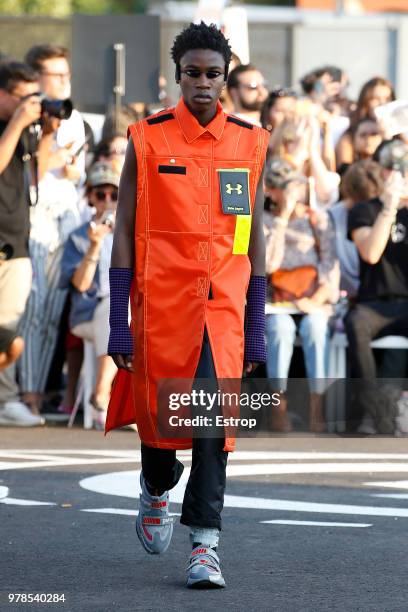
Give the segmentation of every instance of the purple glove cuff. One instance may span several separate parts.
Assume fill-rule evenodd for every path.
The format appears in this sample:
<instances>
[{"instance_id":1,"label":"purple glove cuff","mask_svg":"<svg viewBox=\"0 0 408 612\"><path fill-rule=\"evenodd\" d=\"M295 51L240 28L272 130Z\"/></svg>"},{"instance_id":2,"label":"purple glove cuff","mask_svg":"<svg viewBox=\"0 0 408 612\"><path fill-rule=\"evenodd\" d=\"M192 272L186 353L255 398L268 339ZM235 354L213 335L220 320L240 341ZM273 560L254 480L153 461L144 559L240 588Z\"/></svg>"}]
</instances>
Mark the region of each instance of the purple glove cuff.
<instances>
[{"instance_id":1,"label":"purple glove cuff","mask_svg":"<svg viewBox=\"0 0 408 612\"><path fill-rule=\"evenodd\" d=\"M108 355L116 354L133 355L133 339L128 322L128 313L130 290L133 277L133 269L123 268L110 268L109 272L110 292L110 314L109 318L110 328L110 333L108 347Z\"/></svg>"},{"instance_id":2,"label":"purple glove cuff","mask_svg":"<svg viewBox=\"0 0 408 612\"><path fill-rule=\"evenodd\" d=\"M247 295L245 334L245 347L244 358L245 362L266 363L265 333L265 311L266 289L266 278L262 276L251 276L248 288Z\"/></svg>"}]
</instances>

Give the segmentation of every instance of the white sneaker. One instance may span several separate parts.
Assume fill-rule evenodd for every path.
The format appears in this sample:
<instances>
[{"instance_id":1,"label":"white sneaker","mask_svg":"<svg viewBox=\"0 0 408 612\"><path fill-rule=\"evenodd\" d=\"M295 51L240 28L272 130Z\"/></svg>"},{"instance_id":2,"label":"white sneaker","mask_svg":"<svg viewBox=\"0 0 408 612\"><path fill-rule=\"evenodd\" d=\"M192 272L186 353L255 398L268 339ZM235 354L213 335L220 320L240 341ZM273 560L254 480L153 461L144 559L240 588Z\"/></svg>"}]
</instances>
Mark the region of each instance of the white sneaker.
<instances>
[{"instance_id":1,"label":"white sneaker","mask_svg":"<svg viewBox=\"0 0 408 612\"><path fill-rule=\"evenodd\" d=\"M9 401L0 406L0 426L23 427L30 427L41 426L45 424L45 420L40 416L34 415L25 404L19 401Z\"/></svg>"}]
</instances>

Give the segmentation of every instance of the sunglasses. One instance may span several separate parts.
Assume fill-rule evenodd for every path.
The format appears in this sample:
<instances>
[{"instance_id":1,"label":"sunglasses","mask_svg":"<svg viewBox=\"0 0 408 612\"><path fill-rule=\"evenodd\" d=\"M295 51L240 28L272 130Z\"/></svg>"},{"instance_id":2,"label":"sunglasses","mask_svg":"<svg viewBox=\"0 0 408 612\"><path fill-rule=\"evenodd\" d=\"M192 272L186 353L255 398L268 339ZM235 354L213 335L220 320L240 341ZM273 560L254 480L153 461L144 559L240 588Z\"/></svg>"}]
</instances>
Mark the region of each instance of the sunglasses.
<instances>
[{"instance_id":1,"label":"sunglasses","mask_svg":"<svg viewBox=\"0 0 408 612\"><path fill-rule=\"evenodd\" d=\"M243 83L240 83L239 86L250 91L253 91L261 89L267 89L267 85L268 85L266 81L261 81L263 82L252 82L247 84Z\"/></svg>"},{"instance_id":2,"label":"sunglasses","mask_svg":"<svg viewBox=\"0 0 408 612\"><path fill-rule=\"evenodd\" d=\"M296 98L297 94L295 90L290 88L284 88L279 87L272 90L269 95L270 98L288 97L292 97Z\"/></svg>"},{"instance_id":3,"label":"sunglasses","mask_svg":"<svg viewBox=\"0 0 408 612\"><path fill-rule=\"evenodd\" d=\"M185 70L180 70L181 74L184 74L193 79L198 79L203 74L205 74L207 78L213 80L221 76L224 76L224 72L220 72L219 70L211 70L203 71L203 72L198 69L187 69Z\"/></svg>"},{"instance_id":4,"label":"sunglasses","mask_svg":"<svg viewBox=\"0 0 408 612\"><path fill-rule=\"evenodd\" d=\"M115 202L117 201L118 197L118 191L116 190L112 191L98 190L94 192L95 196L98 201L105 201L107 200L107 196L109 196L110 201Z\"/></svg>"},{"instance_id":5,"label":"sunglasses","mask_svg":"<svg viewBox=\"0 0 408 612\"><path fill-rule=\"evenodd\" d=\"M368 131L366 132L362 132L358 133L358 136L361 138L367 138L381 136L381 133L378 131Z\"/></svg>"}]
</instances>

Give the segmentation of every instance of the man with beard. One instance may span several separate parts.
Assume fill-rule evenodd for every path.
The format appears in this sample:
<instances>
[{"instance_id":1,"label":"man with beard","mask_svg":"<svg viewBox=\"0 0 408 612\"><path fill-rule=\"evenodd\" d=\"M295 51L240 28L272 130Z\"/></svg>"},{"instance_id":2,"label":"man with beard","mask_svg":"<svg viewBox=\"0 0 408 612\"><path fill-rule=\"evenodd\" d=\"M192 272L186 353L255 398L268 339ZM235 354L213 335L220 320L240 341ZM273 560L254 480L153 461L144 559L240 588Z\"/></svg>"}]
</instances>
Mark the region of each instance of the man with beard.
<instances>
[{"instance_id":1,"label":"man with beard","mask_svg":"<svg viewBox=\"0 0 408 612\"><path fill-rule=\"evenodd\" d=\"M268 95L268 91L266 82L261 72L252 65L248 64L238 66L230 72L227 82L227 91L233 103L234 108L233 112L235 116L239 117L256 125L260 126L260 113L262 106Z\"/></svg>"}]
</instances>

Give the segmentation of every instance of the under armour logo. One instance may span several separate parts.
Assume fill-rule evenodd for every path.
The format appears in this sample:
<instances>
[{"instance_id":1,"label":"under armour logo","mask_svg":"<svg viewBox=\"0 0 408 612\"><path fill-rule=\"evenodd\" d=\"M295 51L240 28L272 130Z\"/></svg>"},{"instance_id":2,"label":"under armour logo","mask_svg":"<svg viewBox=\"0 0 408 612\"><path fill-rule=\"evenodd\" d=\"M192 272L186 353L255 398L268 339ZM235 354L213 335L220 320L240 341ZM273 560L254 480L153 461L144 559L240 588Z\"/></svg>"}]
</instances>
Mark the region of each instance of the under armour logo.
<instances>
[{"instance_id":1,"label":"under armour logo","mask_svg":"<svg viewBox=\"0 0 408 612\"><path fill-rule=\"evenodd\" d=\"M229 183L227 184L226 185L226 191L228 195L231 195L233 191L236 191L238 195L242 195L243 191L243 188L241 184L237 183L237 185L238 186L234 187Z\"/></svg>"}]
</instances>

